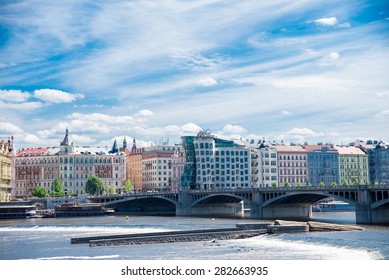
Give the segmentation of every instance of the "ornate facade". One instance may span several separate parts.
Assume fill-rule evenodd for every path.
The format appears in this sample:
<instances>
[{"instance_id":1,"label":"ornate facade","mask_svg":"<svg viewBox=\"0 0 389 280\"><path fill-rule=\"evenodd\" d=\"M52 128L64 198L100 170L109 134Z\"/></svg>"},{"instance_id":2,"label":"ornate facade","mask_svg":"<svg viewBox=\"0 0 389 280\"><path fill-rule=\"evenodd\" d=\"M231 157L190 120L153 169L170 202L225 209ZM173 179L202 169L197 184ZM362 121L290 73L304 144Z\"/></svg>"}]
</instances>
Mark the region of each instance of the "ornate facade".
<instances>
[{"instance_id":1,"label":"ornate facade","mask_svg":"<svg viewBox=\"0 0 389 280\"><path fill-rule=\"evenodd\" d=\"M24 149L18 152L14 160L15 179L14 183L13 194L16 197L29 197L34 189L38 187L43 187L50 192L53 180L57 178L62 182L65 193L70 193L81 194L89 177L93 175L100 177L106 185L113 186L119 194L126 178L126 157L116 153L111 155L106 147L91 147L87 146L79 147L74 145L70 138L68 130L66 130L66 134L64 139L61 143L60 147L29 149Z\"/></svg>"},{"instance_id":2,"label":"ornate facade","mask_svg":"<svg viewBox=\"0 0 389 280\"><path fill-rule=\"evenodd\" d=\"M10 150L10 141L7 141L1 140L0 145L0 202L9 201L10 201L11 197L11 191L12 187L11 183L12 179L12 162Z\"/></svg>"}]
</instances>

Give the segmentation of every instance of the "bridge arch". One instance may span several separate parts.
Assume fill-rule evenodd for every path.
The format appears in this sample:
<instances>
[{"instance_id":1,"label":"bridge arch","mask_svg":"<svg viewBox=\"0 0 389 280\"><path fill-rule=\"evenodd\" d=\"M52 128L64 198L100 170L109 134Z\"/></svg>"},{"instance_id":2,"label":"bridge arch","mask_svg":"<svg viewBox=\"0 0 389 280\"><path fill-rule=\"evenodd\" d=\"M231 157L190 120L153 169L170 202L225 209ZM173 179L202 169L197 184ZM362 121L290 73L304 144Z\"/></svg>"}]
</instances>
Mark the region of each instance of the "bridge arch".
<instances>
[{"instance_id":1,"label":"bridge arch","mask_svg":"<svg viewBox=\"0 0 389 280\"><path fill-rule=\"evenodd\" d=\"M384 205L387 204L389 205L389 197L388 199L384 199L373 203L371 204L370 209L375 209L379 208Z\"/></svg>"},{"instance_id":2,"label":"bridge arch","mask_svg":"<svg viewBox=\"0 0 389 280\"><path fill-rule=\"evenodd\" d=\"M346 202L352 205L356 205L356 201L351 199L346 198L342 196L336 195L326 192L316 193L318 192L312 193L314 192L294 192L292 193L286 193L272 198L264 202L262 205L264 207L276 204L281 204L279 203L288 204L296 203L307 204L312 204L317 202L323 199L330 197Z\"/></svg>"},{"instance_id":3,"label":"bridge arch","mask_svg":"<svg viewBox=\"0 0 389 280\"><path fill-rule=\"evenodd\" d=\"M209 202L228 203L228 202L233 203L238 203L242 201L245 203L250 204L251 200L245 197L240 196L235 194L209 194L205 196L192 202L191 206L189 207L194 207L202 203Z\"/></svg>"},{"instance_id":4,"label":"bridge arch","mask_svg":"<svg viewBox=\"0 0 389 280\"><path fill-rule=\"evenodd\" d=\"M164 200L173 204L176 206L178 202L175 200L174 199L163 196L159 196L157 195L155 196L132 196L121 199L114 200L107 202L103 203L107 206L114 205L120 203L124 203L133 201L138 200L138 201L145 200L153 198Z\"/></svg>"}]
</instances>

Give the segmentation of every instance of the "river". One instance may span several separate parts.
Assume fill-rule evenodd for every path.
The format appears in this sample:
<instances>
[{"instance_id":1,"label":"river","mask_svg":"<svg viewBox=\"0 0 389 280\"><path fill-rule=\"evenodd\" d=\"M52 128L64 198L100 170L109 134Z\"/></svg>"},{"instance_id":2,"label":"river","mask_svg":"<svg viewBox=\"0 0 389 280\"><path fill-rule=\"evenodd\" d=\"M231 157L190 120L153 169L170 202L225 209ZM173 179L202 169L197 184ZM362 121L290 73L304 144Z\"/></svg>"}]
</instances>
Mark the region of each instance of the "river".
<instances>
[{"instance_id":1,"label":"river","mask_svg":"<svg viewBox=\"0 0 389 280\"><path fill-rule=\"evenodd\" d=\"M383 226L364 226L364 231L334 232L317 232L271 235L263 235L248 239L217 241L215 243L205 242L154 244L128 246L91 248L86 244L70 244L70 238L76 237L111 234L139 233L178 230L205 229L235 227L235 223L250 222L258 222L247 219L236 219L180 217L131 216L127 219L123 216L116 216L38 219L8 220L0 220L0 260L91 260L95 259L108 260L144 260L149 259L160 260L203 260L207 259L230 260L373 260L389 260L389 227ZM355 212L347 213L314 213L314 219L320 221L355 224Z\"/></svg>"}]
</instances>

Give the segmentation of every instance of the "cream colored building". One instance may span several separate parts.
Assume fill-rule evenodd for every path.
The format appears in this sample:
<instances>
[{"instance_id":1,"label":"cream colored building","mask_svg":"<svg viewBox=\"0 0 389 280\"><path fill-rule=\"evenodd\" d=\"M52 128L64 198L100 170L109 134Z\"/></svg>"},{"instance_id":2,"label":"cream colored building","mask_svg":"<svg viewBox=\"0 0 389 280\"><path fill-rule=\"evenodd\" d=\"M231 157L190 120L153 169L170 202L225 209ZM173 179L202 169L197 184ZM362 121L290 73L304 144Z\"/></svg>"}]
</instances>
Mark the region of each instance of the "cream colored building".
<instances>
[{"instance_id":1,"label":"cream colored building","mask_svg":"<svg viewBox=\"0 0 389 280\"><path fill-rule=\"evenodd\" d=\"M12 164L11 155L9 151L9 143L6 141L2 140L0 143L0 202L10 201L11 197L11 191L12 187L11 183L12 179Z\"/></svg>"}]
</instances>

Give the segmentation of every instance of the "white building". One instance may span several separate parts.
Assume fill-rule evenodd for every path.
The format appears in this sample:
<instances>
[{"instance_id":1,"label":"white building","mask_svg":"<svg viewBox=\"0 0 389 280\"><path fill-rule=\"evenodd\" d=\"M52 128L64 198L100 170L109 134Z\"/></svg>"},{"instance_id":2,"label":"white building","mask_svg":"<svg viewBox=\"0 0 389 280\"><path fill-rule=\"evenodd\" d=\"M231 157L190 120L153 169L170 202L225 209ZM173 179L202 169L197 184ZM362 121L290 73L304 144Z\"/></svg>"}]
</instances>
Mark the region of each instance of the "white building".
<instances>
[{"instance_id":1,"label":"white building","mask_svg":"<svg viewBox=\"0 0 389 280\"><path fill-rule=\"evenodd\" d=\"M257 160L259 173L258 174L258 187L262 188L263 187L270 187L278 183L278 177L277 156L277 152L273 145L267 141L263 140L258 149L258 158Z\"/></svg>"},{"instance_id":2,"label":"white building","mask_svg":"<svg viewBox=\"0 0 389 280\"><path fill-rule=\"evenodd\" d=\"M250 149L246 148L244 144L240 141L229 140L218 138L208 135L203 135L199 134L193 141L196 160L196 188L201 189L206 189L243 188L247 188L251 187L251 160Z\"/></svg>"},{"instance_id":3,"label":"white building","mask_svg":"<svg viewBox=\"0 0 389 280\"><path fill-rule=\"evenodd\" d=\"M119 194L126 178L126 157L109 151L107 147L92 147L86 146L80 147L74 145L70 138L68 130L66 130L66 134L64 139L59 147L24 149L18 152L14 159L15 177L13 192L13 197L26 197L31 196L31 191L38 187L43 187L50 192L53 181L57 178L61 181L63 188L67 193L72 192L76 194L81 194L86 185L88 178L93 175L101 178L106 185L113 186Z\"/></svg>"}]
</instances>

